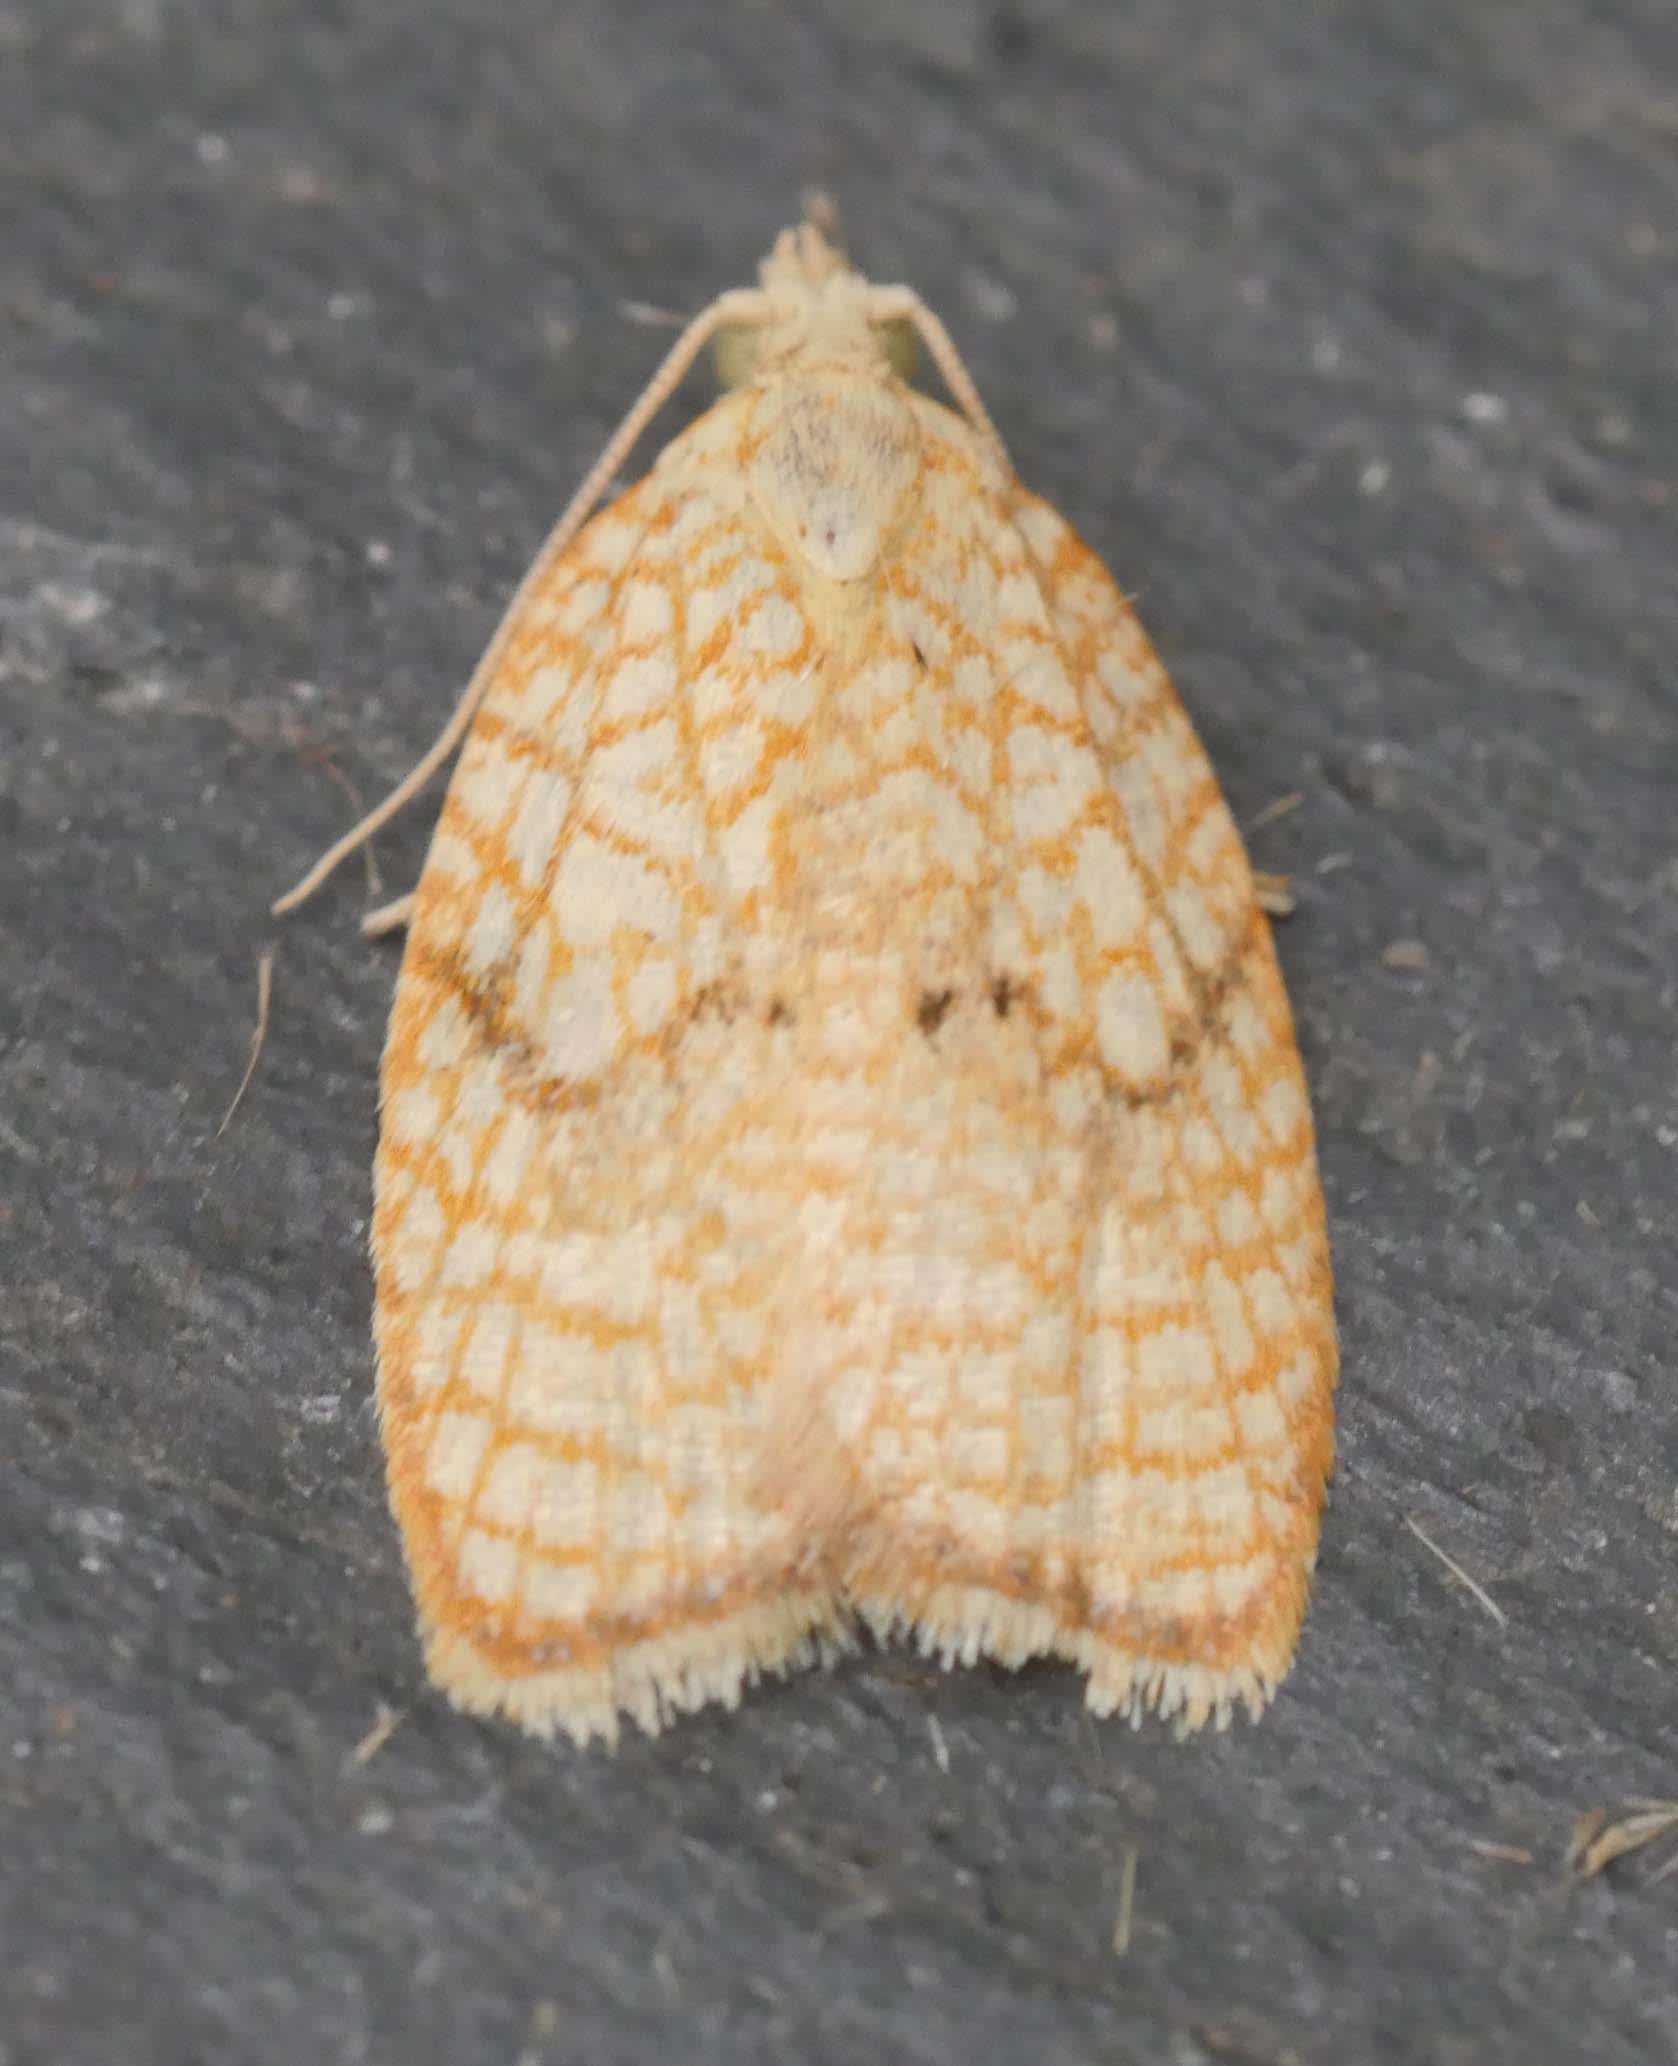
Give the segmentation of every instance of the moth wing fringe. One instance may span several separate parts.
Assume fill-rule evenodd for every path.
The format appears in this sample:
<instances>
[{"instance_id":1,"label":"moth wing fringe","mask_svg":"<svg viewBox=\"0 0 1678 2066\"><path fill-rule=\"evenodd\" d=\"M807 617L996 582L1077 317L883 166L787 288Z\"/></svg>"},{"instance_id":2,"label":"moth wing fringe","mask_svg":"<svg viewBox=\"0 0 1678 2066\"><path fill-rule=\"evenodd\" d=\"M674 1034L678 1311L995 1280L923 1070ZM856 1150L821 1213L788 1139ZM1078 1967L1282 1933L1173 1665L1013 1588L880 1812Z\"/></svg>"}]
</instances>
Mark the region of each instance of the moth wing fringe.
<instances>
[{"instance_id":1,"label":"moth wing fringe","mask_svg":"<svg viewBox=\"0 0 1678 2066\"><path fill-rule=\"evenodd\" d=\"M614 1649L602 1662L538 1669L516 1677L496 1669L466 1635L436 1624L425 1631L427 1669L459 1709L479 1715L501 1714L542 1739L564 1733L580 1748L597 1738L615 1750L625 1716L651 1738L680 1716L714 1703L733 1710L745 1689L766 1677L783 1677L800 1668L828 1663L855 1647L855 1631L829 1595L816 1591L791 1591L755 1601L718 1621L670 1629Z\"/></svg>"},{"instance_id":2,"label":"moth wing fringe","mask_svg":"<svg viewBox=\"0 0 1678 2066\"><path fill-rule=\"evenodd\" d=\"M1225 1730L1239 1707L1255 1720L1269 1703L1286 1668L1291 1639L1279 1645L1274 1669L1248 1663L1227 1667L1159 1658L1116 1642L1095 1631L1069 1626L1048 1604L1018 1600L980 1586L949 1584L934 1588L912 1611L892 1604L864 1604L859 1611L872 1634L881 1641L903 1640L947 1669L987 1660L1011 1670L1040 1659L1071 1663L1086 1676L1085 1703L1091 1714L1104 1718L1116 1714L1137 1726L1151 1712L1181 1736L1199 1731L1208 1723Z\"/></svg>"}]
</instances>

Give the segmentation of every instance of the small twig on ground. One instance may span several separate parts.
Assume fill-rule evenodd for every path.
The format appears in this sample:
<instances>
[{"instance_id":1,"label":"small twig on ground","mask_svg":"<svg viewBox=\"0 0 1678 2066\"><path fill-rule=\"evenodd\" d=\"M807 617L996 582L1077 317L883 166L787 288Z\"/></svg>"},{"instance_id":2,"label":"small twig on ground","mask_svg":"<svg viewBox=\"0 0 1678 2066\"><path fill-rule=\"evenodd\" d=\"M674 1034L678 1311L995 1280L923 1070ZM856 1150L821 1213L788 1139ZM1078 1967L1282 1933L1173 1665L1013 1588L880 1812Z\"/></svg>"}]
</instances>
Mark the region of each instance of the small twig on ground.
<instances>
[{"instance_id":1,"label":"small twig on ground","mask_svg":"<svg viewBox=\"0 0 1678 2066\"><path fill-rule=\"evenodd\" d=\"M926 1719L934 1760L940 1772L947 1775L950 1770L950 1757L947 1743L940 1724L936 1716L928 1712Z\"/></svg>"},{"instance_id":2,"label":"small twig on ground","mask_svg":"<svg viewBox=\"0 0 1678 2066\"><path fill-rule=\"evenodd\" d=\"M885 1894L877 1892L863 1894L853 1901L844 1904L830 1912L817 1926L817 1935L822 1937L879 1921L891 1912L891 1902Z\"/></svg>"},{"instance_id":3,"label":"small twig on ground","mask_svg":"<svg viewBox=\"0 0 1678 2066\"><path fill-rule=\"evenodd\" d=\"M1661 1883L1678 1872L1678 1850L1674 1852L1647 1880L1646 1885L1651 1888Z\"/></svg>"},{"instance_id":4,"label":"small twig on ground","mask_svg":"<svg viewBox=\"0 0 1678 2066\"><path fill-rule=\"evenodd\" d=\"M1131 1945L1136 1883L1139 1853L1135 1845L1126 1848L1122 1867L1118 1910L1113 1933L1113 1951L1119 1957L1127 1955Z\"/></svg>"},{"instance_id":5,"label":"small twig on ground","mask_svg":"<svg viewBox=\"0 0 1678 2066\"><path fill-rule=\"evenodd\" d=\"M619 314L626 321L638 327L665 329L680 329L684 321L683 315L675 311L646 301L627 299L619 303Z\"/></svg>"},{"instance_id":6,"label":"small twig on ground","mask_svg":"<svg viewBox=\"0 0 1678 2066\"><path fill-rule=\"evenodd\" d=\"M1248 829L1249 833L1255 833L1301 807L1305 800L1304 792L1294 791L1275 799L1261 810L1250 822Z\"/></svg>"},{"instance_id":7,"label":"small twig on ground","mask_svg":"<svg viewBox=\"0 0 1678 2066\"><path fill-rule=\"evenodd\" d=\"M253 1079L264 1044L269 1019L273 970L275 955L273 948L261 953L258 963L258 1000L256 1025L253 1034L248 1062L238 1087L216 1131L215 1138L220 1139L229 1126Z\"/></svg>"},{"instance_id":8,"label":"small twig on ground","mask_svg":"<svg viewBox=\"0 0 1678 2066\"><path fill-rule=\"evenodd\" d=\"M1581 1812L1575 1819L1564 1853L1564 1862L1571 1869L1577 1869L1586 1850L1606 1823L1607 1811L1599 1806Z\"/></svg>"},{"instance_id":9,"label":"small twig on ground","mask_svg":"<svg viewBox=\"0 0 1678 2066\"><path fill-rule=\"evenodd\" d=\"M1631 1803L1632 1811L1611 1822L1602 1808L1587 1811L1575 1824L1566 1852L1568 1865L1580 1880L1594 1877L1619 1858L1642 1849L1678 1830L1678 1802L1645 1800ZM1678 1868L1678 1855L1666 1862L1648 1883L1653 1885Z\"/></svg>"},{"instance_id":10,"label":"small twig on ground","mask_svg":"<svg viewBox=\"0 0 1678 2066\"><path fill-rule=\"evenodd\" d=\"M312 738L305 738L299 743L299 753L305 765L322 769L343 791L358 820L366 814L366 805L361 791L327 749ZM362 846L369 896L377 896L384 887L370 838Z\"/></svg>"},{"instance_id":11,"label":"small twig on ground","mask_svg":"<svg viewBox=\"0 0 1678 2066\"><path fill-rule=\"evenodd\" d=\"M382 1700L377 1702L374 1723L351 1751L351 1762L358 1766L366 1765L385 1747L405 1718L405 1711L392 1708Z\"/></svg>"},{"instance_id":12,"label":"small twig on ground","mask_svg":"<svg viewBox=\"0 0 1678 2066\"><path fill-rule=\"evenodd\" d=\"M1477 1855L1497 1861L1530 1866L1535 1862L1533 1853L1525 1847L1487 1839L1469 1838L1466 1843Z\"/></svg>"},{"instance_id":13,"label":"small twig on ground","mask_svg":"<svg viewBox=\"0 0 1678 2066\"><path fill-rule=\"evenodd\" d=\"M1427 1533L1413 1516L1408 1514L1403 1517L1408 1528L1423 1544L1472 1595L1500 1627L1507 1626L1507 1615L1482 1586Z\"/></svg>"}]
</instances>

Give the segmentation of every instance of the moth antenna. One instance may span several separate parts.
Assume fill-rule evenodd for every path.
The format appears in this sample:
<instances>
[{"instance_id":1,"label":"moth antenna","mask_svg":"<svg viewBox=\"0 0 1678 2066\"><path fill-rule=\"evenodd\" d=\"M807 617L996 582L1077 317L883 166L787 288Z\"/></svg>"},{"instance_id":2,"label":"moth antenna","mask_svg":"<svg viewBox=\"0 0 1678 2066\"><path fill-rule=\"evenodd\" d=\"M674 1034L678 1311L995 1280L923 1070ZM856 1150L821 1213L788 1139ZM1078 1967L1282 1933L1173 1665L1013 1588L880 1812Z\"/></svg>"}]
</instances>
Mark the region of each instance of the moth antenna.
<instances>
[{"instance_id":1,"label":"moth antenna","mask_svg":"<svg viewBox=\"0 0 1678 2066\"><path fill-rule=\"evenodd\" d=\"M869 296L869 313L874 322L904 320L911 322L950 392L975 429L991 444L1006 466L1008 459L1005 445L979 395L977 387L944 323L913 288L899 285L874 289Z\"/></svg>"},{"instance_id":2,"label":"moth antenna","mask_svg":"<svg viewBox=\"0 0 1678 2066\"><path fill-rule=\"evenodd\" d=\"M302 879L271 906L272 915L284 915L305 903L340 864L408 803L448 759L466 732L502 660L510 629L530 592L545 580L626 458L717 330L728 325L759 323L769 319L769 298L759 289L737 289L722 294L697 315L676 340L558 519L506 608L494 634L448 721L430 748L395 787L349 831L324 852Z\"/></svg>"}]
</instances>

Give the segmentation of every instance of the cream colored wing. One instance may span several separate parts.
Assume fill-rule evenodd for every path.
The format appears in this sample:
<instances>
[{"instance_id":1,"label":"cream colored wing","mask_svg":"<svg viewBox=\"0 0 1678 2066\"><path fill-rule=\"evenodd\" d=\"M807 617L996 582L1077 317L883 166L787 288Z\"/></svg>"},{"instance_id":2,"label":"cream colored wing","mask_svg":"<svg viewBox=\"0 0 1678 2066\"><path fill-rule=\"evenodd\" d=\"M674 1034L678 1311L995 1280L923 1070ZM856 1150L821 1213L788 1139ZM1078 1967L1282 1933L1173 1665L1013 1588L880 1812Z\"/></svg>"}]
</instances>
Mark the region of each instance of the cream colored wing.
<instances>
[{"instance_id":1,"label":"cream colored wing","mask_svg":"<svg viewBox=\"0 0 1678 2066\"><path fill-rule=\"evenodd\" d=\"M1091 1607L1077 1653L1089 1668L1091 1705L1155 1702L1193 1726L1240 1698L1256 1714L1290 1664L1303 1615L1333 1448L1332 1396L1338 1361L1329 1252L1306 1085L1267 921L1258 907L1243 845L1192 727L1135 617L1096 558L1046 504L1028 499L1014 513L1038 567L1051 619L1148 897L1147 976L1166 1028L1163 1068L1150 1015L1117 1099L1109 1098L1114 1182L1079 1258L1089 1295L1083 1351L1083 1498L1098 1549L1089 1560ZM1128 1539L1148 1544L1141 1558L1119 1547Z\"/></svg>"},{"instance_id":2,"label":"cream colored wing","mask_svg":"<svg viewBox=\"0 0 1678 2066\"><path fill-rule=\"evenodd\" d=\"M740 510L708 495L708 440L730 435L727 404L586 531L524 611L454 777L417 894L384 1060L374 1228L380 1403L390 1477L432 1675L462 1706L506 1712L535 1731L616 1737L620 1711L655 1730L669 1711L736 1696L743 1681L845 1641L831 1579L812 1569L787 1518L751 1492L767 1372L773 1368L770 1195L758 1189L750 1107L779 1030L768 1001L752 1010L743 985L731 876L755 866L762 832L734 785L749 781L752 743L729 718L728 698L749 692L760 723L802 666L798 617L740 531Z\"/></svg>"},{"instance_id":3,"label":"cream colored wing","mask_svg":"<svg viewBox=\"0 0 1678 2066\"><path fill-rule=\"evenodd\" d=\"M879 1630L907 1632L945 1658L1060 1654L1089 1673L1088 1699L1097 1712L1154 1705L1186 1724L1258 1710L1291 1659L1306 1596L1333 1436L1330 1277L1308 1108L1285 999L1246 861L1202 750L1137 625L1101 566L1045 504L986 493L971 438L928 404L922 503L890 567L880 620L832 698L860 715L844 740L849 787L836 774L806 835L805 907L826 913L801 1008L822 1030L805 1066L806 1110L789 1128L825 1180L823 1247L809 1257L788 1367L777 1387L769 1470L789 1511L824 1533L846 1595ZM816 745L816 765L844 766L844 753Z\"/></svg>"}]
</instances>

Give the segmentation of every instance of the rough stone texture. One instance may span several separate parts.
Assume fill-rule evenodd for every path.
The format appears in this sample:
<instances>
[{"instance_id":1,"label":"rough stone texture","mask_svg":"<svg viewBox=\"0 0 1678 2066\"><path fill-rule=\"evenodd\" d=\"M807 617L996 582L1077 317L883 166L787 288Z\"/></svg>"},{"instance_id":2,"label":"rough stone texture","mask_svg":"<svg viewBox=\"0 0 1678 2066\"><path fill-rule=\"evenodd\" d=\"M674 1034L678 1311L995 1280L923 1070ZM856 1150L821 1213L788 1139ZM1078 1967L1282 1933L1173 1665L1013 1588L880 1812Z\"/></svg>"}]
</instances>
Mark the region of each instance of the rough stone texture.
<instances>
[{"instance_id":1,"label":"rough stone texture","mask_svg":"<svg viewBox=\"0 0 1678 2066\"><path fill-rule=\"evenodd\" d=\"M203 2061L960 2062L1241 2066L1669 2061L1678 2050L1678 1885L1655 1848L1573 1885L1562 1852L1580 1811L1678 1792L1677 836L1676 27L1669 0L1030 5L336 0L16 0L0 8L0 151L4 160L0 791L0 2060L7 2066ZM454 1717L422 1685L371 1415L366 1223L376 1064L394 957L359 940L354 870L284 930L267 1053L235 1123L216 1129L245 1060L267 901L431 737L524 561L665 341L633 303L685 310L748 271L806 183L832 186L870 270L913 280L950 319L1025 476L1064 507L1135 591L1245 820L1298 791L1252 845L1301 895L1281 940L1318 1109L1345 1328L1340 1466L1300 1665L1268 1720L1204 1742L1087 1723L1066 1673L942 1675L893 1655L775 1688L605 1761ZM1508 1619L1496 1624L1404 1525L1411 1514L1487 1587ZM417 870L429 808L378 843L392 888ZM384 1701L406 1719L367 1763L350 1755ZM1130 1948L1112 1944L1128 1851L1138 1856Z\"/></svg>"}]
</instances>

